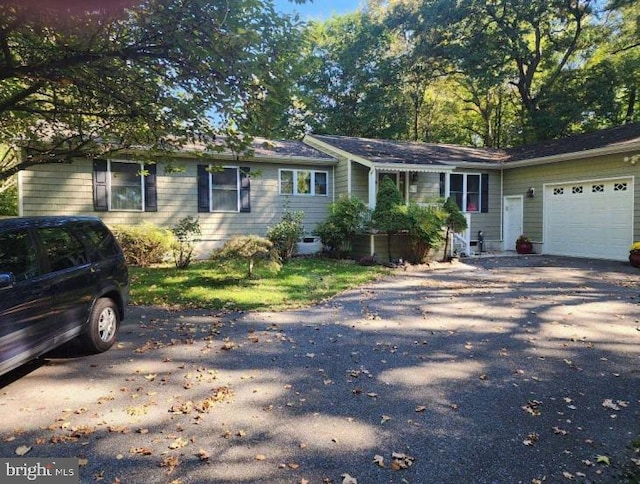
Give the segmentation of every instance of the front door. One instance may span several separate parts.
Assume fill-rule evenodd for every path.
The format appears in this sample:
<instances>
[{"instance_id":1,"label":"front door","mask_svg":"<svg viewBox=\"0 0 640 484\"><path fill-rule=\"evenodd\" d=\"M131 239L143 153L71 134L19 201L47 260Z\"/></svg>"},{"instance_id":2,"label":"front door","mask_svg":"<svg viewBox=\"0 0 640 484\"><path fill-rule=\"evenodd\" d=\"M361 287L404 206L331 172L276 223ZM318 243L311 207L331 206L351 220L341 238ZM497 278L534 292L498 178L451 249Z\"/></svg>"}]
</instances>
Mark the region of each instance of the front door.
<instances>
[{"instance_id":1,"label":"front door","mask_svg":"<svg viewBox=\"0 0 640 484\"><path fill-rule=\"evenodd\" d=\"M509 196L504 198L504 233L503 240L504 250L515 250L515 242L519 235L523 234L523 200L522 196Z\"/></svg>"}]
</instances>

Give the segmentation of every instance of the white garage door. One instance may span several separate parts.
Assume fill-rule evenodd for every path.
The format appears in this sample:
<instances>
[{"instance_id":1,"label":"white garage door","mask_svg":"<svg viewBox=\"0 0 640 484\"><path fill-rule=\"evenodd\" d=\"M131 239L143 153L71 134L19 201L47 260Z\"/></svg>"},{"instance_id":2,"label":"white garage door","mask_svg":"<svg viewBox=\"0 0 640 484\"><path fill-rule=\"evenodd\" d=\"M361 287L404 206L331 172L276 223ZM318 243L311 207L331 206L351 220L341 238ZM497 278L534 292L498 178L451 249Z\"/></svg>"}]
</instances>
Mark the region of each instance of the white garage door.
<instances>
[{"instance_id":1,"label":"white garage door","mask_svg":"<svg viewBox=\"0 0 640 484\"><path fill-rule=\"evenodd\" d=\"M545 224L544 251L549 254L621 260L626 260L633 236L632 229L633 205L633 179L624 179L588 181L545 186Z\"/></svg>"}]
</instances>

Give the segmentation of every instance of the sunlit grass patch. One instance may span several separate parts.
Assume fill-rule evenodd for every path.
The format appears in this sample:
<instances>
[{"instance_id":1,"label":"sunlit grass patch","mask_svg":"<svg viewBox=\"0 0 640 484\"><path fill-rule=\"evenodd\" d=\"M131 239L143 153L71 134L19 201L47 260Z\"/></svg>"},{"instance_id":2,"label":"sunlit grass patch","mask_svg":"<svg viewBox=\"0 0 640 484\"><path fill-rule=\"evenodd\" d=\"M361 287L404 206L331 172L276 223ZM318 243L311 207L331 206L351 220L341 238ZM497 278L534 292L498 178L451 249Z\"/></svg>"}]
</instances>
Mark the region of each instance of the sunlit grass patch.
<instances>
[{"instance_id":1,"label":"sunlit grass patch","mask_svg":"<svg viewBox=\"0 0 640 484\"><path fill-rule=\"evenodd\" d=\"M131 267L131 303L138 305L157 305L175 308L205 308L247 310L280 310L310 305L332 296L346 289L354 287L375 279L388 272L386 268L361 266L350 261L310 257L293 258L279 269L267 263L257 263L253 278L247 278L246 262L238 260L212 261L194 263L188 269L180 269L167 265L148 268Z\"/></svg>"}]
</instances>

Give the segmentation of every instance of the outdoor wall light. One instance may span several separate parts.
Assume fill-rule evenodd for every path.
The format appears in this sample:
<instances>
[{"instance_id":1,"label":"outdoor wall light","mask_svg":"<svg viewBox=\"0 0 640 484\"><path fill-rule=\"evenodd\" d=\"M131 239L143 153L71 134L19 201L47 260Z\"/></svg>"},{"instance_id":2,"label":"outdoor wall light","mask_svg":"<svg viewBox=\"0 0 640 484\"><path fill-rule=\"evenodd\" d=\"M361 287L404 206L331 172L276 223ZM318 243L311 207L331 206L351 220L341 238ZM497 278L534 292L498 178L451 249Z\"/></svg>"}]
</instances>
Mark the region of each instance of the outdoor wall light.
<instances>
[{"instance_id":1,"label":"outdoor wall light","mask_svg":"<svg viewBox=\"0 0 640 484\"><path fill-rule=\"evenodd\" d=\"M533 187L529 187L526 194L528 198L533 198L535 195L535 188Z\"/></svg>"}]
</instances>

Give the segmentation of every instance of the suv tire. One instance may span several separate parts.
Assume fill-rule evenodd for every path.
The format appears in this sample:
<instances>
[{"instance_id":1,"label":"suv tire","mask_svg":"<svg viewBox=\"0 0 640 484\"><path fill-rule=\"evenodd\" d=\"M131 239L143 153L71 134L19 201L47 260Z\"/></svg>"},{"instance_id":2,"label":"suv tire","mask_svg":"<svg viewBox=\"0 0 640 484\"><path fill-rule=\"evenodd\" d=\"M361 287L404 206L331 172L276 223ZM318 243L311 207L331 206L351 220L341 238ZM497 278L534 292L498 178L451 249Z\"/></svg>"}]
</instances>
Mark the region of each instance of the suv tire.
<instances>
[{"instance_id":1,"label":"suv tire","mask_svg":"<svg viewBox=\"0 0 640 484\"><path fill-rule=\"evenodd\" d=\"M84 348L93 353L98 353L106 351L114 344L120 325L120 319L117 305L112 299L106 298L101 298L96 301L90 316L87 330L82 336L82 343Z\"/></svg>"}]
</instances>

